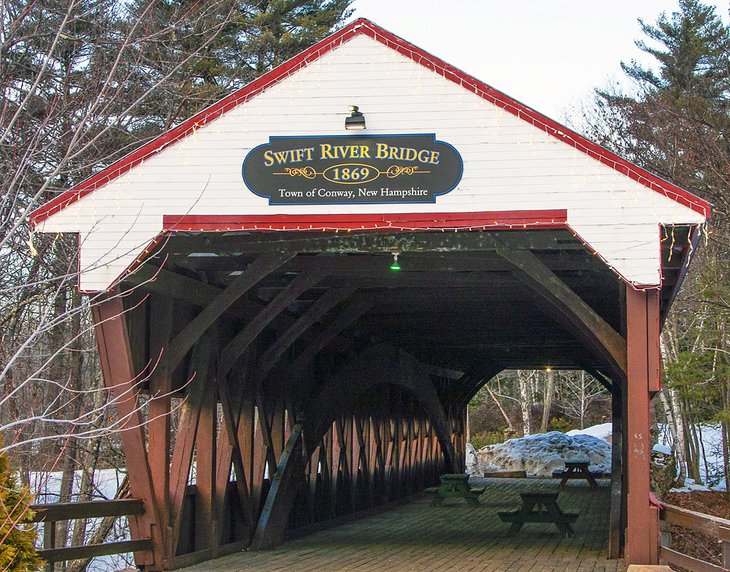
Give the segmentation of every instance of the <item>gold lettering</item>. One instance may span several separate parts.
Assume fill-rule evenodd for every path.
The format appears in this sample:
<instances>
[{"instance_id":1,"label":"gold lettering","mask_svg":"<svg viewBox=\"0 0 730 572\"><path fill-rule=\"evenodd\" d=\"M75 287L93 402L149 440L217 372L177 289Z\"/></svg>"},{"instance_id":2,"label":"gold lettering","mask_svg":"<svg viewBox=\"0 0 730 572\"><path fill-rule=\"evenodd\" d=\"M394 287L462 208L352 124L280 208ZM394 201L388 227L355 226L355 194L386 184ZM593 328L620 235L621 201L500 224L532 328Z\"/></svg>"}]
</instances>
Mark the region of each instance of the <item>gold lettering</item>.
<instances>
[{"instance_id":1,"label":"gold lettering","mask_svg":"<svg viewBox=\"0 0 730 572\"><path fill-rule=\"evenodd\" d=\"M324 143L320 145L320 159L333 159L337 158L332 154L332 145Z\"/></svg>"}]
</instances>

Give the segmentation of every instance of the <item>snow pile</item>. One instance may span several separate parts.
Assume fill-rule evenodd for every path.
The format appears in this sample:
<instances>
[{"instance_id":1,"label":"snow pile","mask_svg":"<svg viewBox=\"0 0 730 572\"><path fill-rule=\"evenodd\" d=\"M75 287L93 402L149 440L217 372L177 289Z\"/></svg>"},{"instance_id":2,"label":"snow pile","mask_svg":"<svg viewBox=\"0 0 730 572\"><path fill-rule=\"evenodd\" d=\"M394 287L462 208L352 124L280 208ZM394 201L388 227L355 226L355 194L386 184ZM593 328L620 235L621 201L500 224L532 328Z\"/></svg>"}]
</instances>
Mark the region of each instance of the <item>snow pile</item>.
<instances>
[{"instance_id":1,"label":"snow pile","mask_svg":"<svg viewBox=\"0 0 730 572\"><path fill-rule=\"evenodd\" d=\"M672 449L668 446L664 444L660 444L658 443L654 445L652 449L652 453L659 453L665 455L671 456L672 454Z\"/></svg>"},{"instance_id":2,"label":"snow pile","mask_svg":"<svg viewBox=\"0 0 730 572\"><path fill-rule=\"evenodd\" d=\"M610 442L610 438L612 435L612 422L605 423L596 425L582 429L575 429L567 432L566 435L570 436L581 435L588 435L605 440Z\"/></svg>"},{"instance_id":3,"label":"snow pile","mask_svg":"<svg viewBox=\"0 0 730 572\"><path fill-rule=\"evenodd\" d=\"M529 475L550 477L553 471L564 469L564 460L590 460L590 471L610 472L611 462L611 445L602 439L587 434L567 435L557 431L515 439L511 439L503 443L487 446L477 452L479 463L468 468L470 474L480 475L485 472L510 471L525 470Z\"/></svg>"}]
</instances>

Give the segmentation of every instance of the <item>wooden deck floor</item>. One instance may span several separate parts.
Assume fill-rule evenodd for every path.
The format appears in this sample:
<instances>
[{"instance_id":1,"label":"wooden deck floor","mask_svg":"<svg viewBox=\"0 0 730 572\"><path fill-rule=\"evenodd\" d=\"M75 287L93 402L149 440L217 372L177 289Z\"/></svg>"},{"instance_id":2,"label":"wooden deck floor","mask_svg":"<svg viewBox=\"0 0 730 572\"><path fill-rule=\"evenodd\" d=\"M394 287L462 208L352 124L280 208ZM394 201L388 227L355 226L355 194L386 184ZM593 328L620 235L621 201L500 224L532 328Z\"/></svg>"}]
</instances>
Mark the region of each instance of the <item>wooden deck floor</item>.
<instances>
[{"instance_id":1,"label":"wooden deck floor","mask_svg":"<svg viewBox=\"0 0 730 572\"><path fill-rule=\"evenodd\" d=\"M348 523L289 542L272 551L239 553L184 569L191 572L278 571L298 572L335 571L379 572L394 571L587 572L621 572L625 570L624 562L606 559L609 505L609 481L599 481L602 487L592 492L586 483L573 481L560 496L558 502L563 510L581 512L574 526L576 536L564 539L552 524L526 524L515 537L505 536L510 525L500 522L496 512L515 508L520 504L519 491L557 490L557 482L547 479L473 479L469 482L487 486L478 508L471 508L461 500L446 501L441 507L429 507L430 499L422 498L380 514Z\"/></svg>"}]
</instances>

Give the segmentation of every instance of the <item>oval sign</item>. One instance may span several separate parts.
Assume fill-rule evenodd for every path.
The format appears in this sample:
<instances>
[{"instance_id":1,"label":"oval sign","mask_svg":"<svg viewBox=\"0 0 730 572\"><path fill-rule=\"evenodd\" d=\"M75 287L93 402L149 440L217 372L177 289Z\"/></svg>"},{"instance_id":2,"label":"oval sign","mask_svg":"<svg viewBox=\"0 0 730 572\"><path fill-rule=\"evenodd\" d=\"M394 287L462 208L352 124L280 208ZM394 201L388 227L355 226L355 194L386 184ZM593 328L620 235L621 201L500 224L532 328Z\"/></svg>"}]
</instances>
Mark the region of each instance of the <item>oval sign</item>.
<instances>
[{"instance_id":1,"label":"oval sign","mask_svg":"<svg viewBox=\"0 0 730 572\"><path fill-rule=\"evenodd\" d=\"M270 137L269 142L252 149L243 160L242 173L244 183L255 194L268 198L270 204L415 203L435 202L437 196L450 192L458 185L463 172L463 161L457 150L451 144L436 140L435 134L414 134L410 135L355 135L300 137Z\"/></svg>"}]
</instances>

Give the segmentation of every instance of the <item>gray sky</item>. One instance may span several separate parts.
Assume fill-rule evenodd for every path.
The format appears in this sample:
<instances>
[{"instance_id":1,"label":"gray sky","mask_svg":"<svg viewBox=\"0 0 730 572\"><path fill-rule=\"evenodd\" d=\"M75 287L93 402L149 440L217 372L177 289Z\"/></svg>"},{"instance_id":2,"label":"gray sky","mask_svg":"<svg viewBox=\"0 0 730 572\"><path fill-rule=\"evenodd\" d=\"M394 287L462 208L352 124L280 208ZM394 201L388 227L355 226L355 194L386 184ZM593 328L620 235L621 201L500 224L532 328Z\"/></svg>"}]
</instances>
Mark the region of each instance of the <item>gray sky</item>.
<instances>
[{"instance_id":1,"label":"gray sky","mask_svg":"<svg viewBox=\"0 0 730 572\"><path fill-rule=\"evenodd\" d=\"M609 81L623 80L619 62L634 59L649 62L633 43L641 34L637 18L653 24L662 10L670 13L677 8L678 0L613 0L609 3L588 0L354 0L355 17L364 17L518 100L555 119L562 120L574 105L589 98L594 87L607 85ZM728 0L708 1L717 6L720 16L727 20Z\"/></svg>"}]
</instances>

